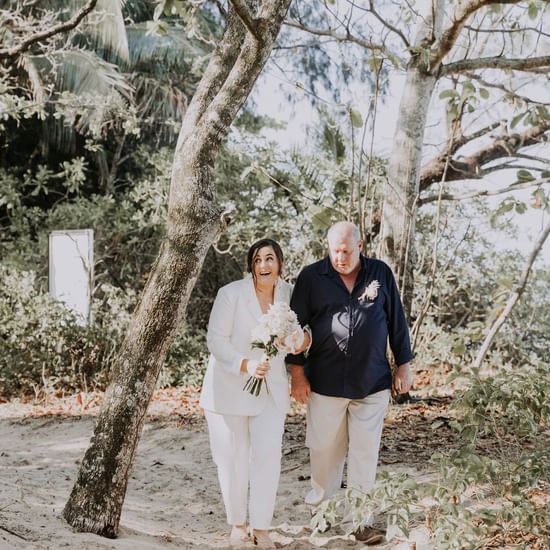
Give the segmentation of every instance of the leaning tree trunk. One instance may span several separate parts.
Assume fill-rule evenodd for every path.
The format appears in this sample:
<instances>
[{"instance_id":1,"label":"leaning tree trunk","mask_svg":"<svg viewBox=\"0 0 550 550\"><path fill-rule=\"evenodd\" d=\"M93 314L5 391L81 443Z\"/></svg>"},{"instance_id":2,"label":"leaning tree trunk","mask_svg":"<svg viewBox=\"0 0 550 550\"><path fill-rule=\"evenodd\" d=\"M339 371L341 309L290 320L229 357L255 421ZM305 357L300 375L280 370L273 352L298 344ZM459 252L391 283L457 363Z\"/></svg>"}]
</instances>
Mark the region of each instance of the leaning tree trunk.
<instances>
[{"instance_id":1,"label":"leaning tree trunk","mask_svg":"<svg viewBox=\"0 0 550 550\"><path fill-rule=\"evenodd\" d=\"M430 47L435 42L443 17L444 0L437 0L429 14L420 19L413 48L415 52L408 64L406 81L399 108L391 155L388 168L388 179L384 189L384 197L381 228L380 257L392 267L400 290L406 311L410 315L413 287L413 241L415 229L416 205L419 189L421 158L425 128L429 105L436 84L437 78L429 60ZM434 23L432 15L436 18Z\"/></svg>"},{"instance_id":2,"label":"leaning tree trunk","mask_svg":"<svg viewBox=\"0 0 550 550\"><path fill-rule=\"evenodd\" d=\"M248 11L252 1L233 0L246 27L230 8L226 31L222 41L214 53L184 119L175 154L170 194L166 237L131 324L116 365L111 385L106 393L96 424L92 439L81 464L77 479L63 513L66 520L76 529L110 537L116 537L130 471L146 413L167 350L182 319L192 290L209 247L224 229L227 220L215 202L212 169L219 147L238 111L246 99L270 53L291 0L264 0L255 20Z\"/></svg>"}]
</instances>

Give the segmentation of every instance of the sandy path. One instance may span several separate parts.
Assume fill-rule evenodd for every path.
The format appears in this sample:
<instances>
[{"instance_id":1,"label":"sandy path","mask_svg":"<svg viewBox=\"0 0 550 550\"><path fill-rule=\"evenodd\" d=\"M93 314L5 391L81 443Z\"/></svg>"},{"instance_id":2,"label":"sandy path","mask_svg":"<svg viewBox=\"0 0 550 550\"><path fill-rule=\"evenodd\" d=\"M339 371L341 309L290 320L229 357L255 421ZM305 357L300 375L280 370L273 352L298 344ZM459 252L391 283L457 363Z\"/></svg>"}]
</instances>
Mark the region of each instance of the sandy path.
<instances>
[{"instance_id":1,"label":"sandy path","mask_svg":"<svg viewBox=\"0 0 550 550\"><path fill-rule=\"evenodd\" d=\"M148 421L141 439L123 510L119 538L111 540L89 534L73 533L60 516L77 471L78 463L88 444L93 428L94 417L7 417L0 412L0 548L29 549L129 549L186 548L198 549L227 548L226 528L214 465L211 460L205 423L200 417L190 419ZM307 451L303 445L303 417L289 417L285 434L281 481L273 526L273 537L280 547L295 549L323 546L327 548L358 548L363 546L343 536L319 537L313 542L309 540L309 510L302 500L308 486L308 470ZM408 544L390 543L376 548L409 548Z\"/></svg>"}]
</instances>

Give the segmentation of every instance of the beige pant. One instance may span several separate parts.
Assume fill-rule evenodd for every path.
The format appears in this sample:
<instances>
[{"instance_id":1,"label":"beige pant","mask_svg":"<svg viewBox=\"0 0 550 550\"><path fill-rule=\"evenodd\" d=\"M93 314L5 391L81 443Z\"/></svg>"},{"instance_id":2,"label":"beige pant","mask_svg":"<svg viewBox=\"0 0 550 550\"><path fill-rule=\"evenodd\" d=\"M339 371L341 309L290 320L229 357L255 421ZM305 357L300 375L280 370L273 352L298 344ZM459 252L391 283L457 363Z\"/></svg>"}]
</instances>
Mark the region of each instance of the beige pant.
<instances>
[{"instance_id":1,"label":"beige pant","mask_svg":"<svg viewBox=\"0 0 550 550\"><path fill-rule=\"evenodd\" d=\"M333 496L341 486L345 459L347 453L347 486L362 491L369 491L374 485L384 416L388 407L390 390L384 390L357 400L326 396L315 393L311 394L307 411L307 420L306 443L310 450L311 476L311 490L306 497L306 503L316 505Z\"/></svg>"},{"instance_id":2,"label":"beige pant","mask_svg":"<svg viewBox=\"0 0 550 550\"><path fill-rule=\"evenodd\" d=\"M219 481L227 517L227 522L231 525L246 524L248 493L250 488L249 511L249 523L252 528L261 529L268 529L271 525L280 473L282 438L284 427L285 414L276 408L272 401L259 415L250 416L225 415L204 411L208 424L212 456L217 467Z\"/></svg>"}]
</instances>

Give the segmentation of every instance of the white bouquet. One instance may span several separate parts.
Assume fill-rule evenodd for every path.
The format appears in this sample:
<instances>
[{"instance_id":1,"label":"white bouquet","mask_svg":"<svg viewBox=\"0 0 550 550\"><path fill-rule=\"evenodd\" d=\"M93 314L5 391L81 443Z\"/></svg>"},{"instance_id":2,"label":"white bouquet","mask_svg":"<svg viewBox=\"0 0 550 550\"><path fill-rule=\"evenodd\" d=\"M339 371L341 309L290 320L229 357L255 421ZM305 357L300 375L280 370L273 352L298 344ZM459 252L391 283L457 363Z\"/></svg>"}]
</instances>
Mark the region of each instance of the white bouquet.
<instances>
[{"instance_id":1,"label":"white bouquet","mask_svg":"<svg viewBox=\"0 0 550 550\"><path fill-rule=\"evenodd\" d=\"M252 347L264 350L261 362L271 359L280 353L293 353L303 344L304 338L304 333L299 323L296 315L285 302L276 302L270 306L267 312L261 316L259 323L252 332ZM250 376L247 381L243 389L254 395L258 396L261 390L263 379ZM266 380L266 388L269 392L267 385Z\"/></svg>"}]
</instances>

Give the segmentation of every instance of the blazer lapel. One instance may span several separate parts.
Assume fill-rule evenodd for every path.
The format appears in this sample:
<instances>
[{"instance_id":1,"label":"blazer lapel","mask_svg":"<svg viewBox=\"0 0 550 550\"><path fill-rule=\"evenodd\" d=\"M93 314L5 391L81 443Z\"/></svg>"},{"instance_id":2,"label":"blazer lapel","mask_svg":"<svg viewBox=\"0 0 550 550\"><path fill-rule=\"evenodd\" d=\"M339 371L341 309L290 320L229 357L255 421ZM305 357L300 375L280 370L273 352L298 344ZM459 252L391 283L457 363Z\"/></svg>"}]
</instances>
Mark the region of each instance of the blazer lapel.
<instances>
[{"instance_id":1,"label":"blazer lapel","mask_svg":"<svg viewBox=\"0 0 550 550\"><path fill-rule=\"evenodd\" d=\"M247 276L246 281L247 282L246 289L246 296L247 306L254 319L259 320L262 314L261 308L257 298L253 280L251 276ZM280 302L278 301L288 302L288 298L285 295L285 290L284 284L280 278L279 278L275 286L274 297L274 302Z\"/></svg>"},{"instance_id":2,"label":"blazer lapel","mask_svg":"<svg viewBox=\"0 0 550 550\"><path fill-rule=\"evenodd\" d=\"M281 278L279 278L276 285L275 284L274 298L274 302L283 302L288 303L288 300L284 290L286 290L283 282Z\"/></svg>"},{"instance_id":3,"label":"blazer lapel","mask_svg":"<svg viewBox=\"0 0 550 550\"><path fill-rule=\"evenodd\" d=\"M246 277L246 298L247 306L252 316L255 320L259 320L262 313L256 294L254 284L252 277L250 275Z\"/></svg>"}]
</instances>

